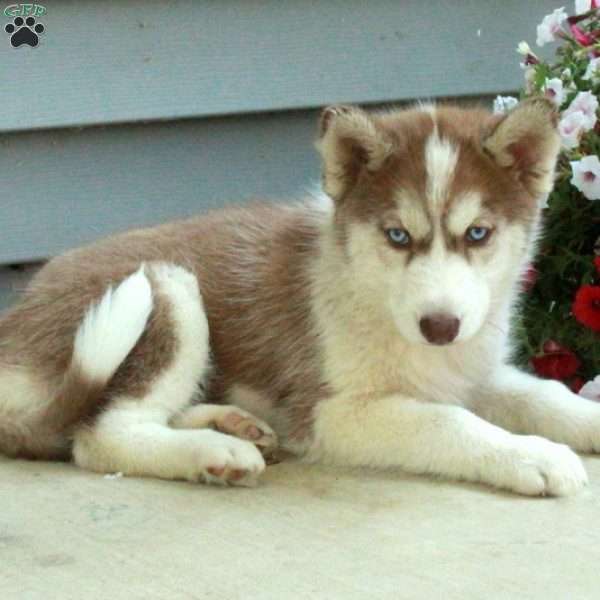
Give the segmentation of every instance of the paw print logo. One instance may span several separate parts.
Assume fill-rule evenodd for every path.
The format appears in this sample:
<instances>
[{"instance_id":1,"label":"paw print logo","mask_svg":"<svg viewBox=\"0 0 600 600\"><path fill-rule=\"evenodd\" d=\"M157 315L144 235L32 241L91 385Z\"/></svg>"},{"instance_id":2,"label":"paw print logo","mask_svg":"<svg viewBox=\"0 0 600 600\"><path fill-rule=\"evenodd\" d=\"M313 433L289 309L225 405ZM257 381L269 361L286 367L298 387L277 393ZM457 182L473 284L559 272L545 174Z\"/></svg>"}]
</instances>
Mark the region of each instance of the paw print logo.
<instances>
[{"instance_id":1,"label":"paw print logo","mask_svg":"<svg viewBox=\"0 0 600 600\"><path fill-rule=\"evenodd\" d=\"M42 23L36 23L35 17L29 16L25 20L19 16L13 19L13 23L8 23L5 27L5 32L11 35L10 40L11 45L16 48L24 44L26 44L32 47L36 47L40 41L38 36L44 32L45 28Z\"/></svg>"}]
</instances>

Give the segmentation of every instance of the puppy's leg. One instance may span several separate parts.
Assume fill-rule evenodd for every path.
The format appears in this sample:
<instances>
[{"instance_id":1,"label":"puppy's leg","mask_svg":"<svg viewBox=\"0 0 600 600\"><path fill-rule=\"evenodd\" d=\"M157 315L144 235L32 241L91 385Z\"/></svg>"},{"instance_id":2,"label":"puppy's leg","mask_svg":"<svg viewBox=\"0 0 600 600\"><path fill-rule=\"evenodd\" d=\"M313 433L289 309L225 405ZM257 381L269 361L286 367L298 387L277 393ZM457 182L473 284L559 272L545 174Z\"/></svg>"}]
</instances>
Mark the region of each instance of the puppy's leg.
<instances>
[{"instance_id":1,"label":"puppy's leg","mask_svg":"<svg viewBox=\"0 0 600 600\"><path fill-rule=\"evenodd\" d=\"M490 421L515 432L540 435L557 442L563 443L583 452L600 452L600 404L585 399L573 393L565 386L557 381L543 380L522 372L512 366L504 366L496 371L493 376L478 393L472 407L475 412Z\"/></svg>"},{"instance_id":2,"label":"puppy's leg","mask_svg":"<svg viewBox=\"0 0 600 600\"><path fill-rule=\"evenodd\" d=\"M148 271L155 293L155 307L145 333L135 350L135 356L124 363L120 382L114 383L108 409L97 417L93 425L79 427L74 436L73 456L78 466L100 472L120 472L130 475L154 476L158 478L245 484L252 483L265 466L262 456L252 443L211 430L175 430L168 426L169 419L189 403L209 363L208 326L195 276L178 266L151 265ZM167 336L173 336L173 344L158 344ZM157 347L161 347L167 356L157 356Z\"/></svg>"},{"instance_id":3,"label":"puppy's leg","mask_svg":"<svg viewBox=\"0 0 600 600\"><path fill-rule=\"evenodd\" d=\"M514 435L481 419L462 407L421 402L397 395L378 398L363 398L336 396L318 406L315 414L314 443L306 458L342 464L381 467L399 467L411 473L427 473L476 482L482 482L528 495L567 495L575 492L587 482L586 473L578 457L566 446L555 444L542 438Z\"/></svg>"},{"instance_id":4,"label":"puppy's leg","mask_svg":"<svg viewBox=\"0 0 600 600\"><path fill-rule=\"evenodd\" d=\"M181 429L213 428L223 433L229 434L250 441L257 446L264 452L273 450L277 444L277 438L275 433L268 424L242 409L232 405L199 404L188 408L183 412L175 416L171 421L173 427Z\"/></svg>"}]
</instances>

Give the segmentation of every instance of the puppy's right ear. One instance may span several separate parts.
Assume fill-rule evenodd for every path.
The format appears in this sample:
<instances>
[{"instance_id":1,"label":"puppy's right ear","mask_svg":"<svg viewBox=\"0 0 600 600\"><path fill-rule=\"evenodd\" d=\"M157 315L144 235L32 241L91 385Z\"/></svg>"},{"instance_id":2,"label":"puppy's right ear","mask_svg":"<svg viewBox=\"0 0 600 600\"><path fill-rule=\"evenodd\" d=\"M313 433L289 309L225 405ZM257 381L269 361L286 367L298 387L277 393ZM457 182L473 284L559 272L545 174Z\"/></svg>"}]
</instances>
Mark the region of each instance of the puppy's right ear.
<instances>
[{"instance_id":1,"label":"puppy's right ear","mask_svg":"<svg viewBox=\"0 0 600 600\"><path fill-rule=\"evenodd\" d=\"M317 146L323 161L323 189L335 202L340 201L356 182L363 171L375 171L380 168L387 157L391 154L392 146L386 135L365 112L357 108L346 106L331 106L323 110L320 119Z\"/></svg>"},{"instance_id":2,"label":"puppy's right ear","mask_svg":"<svg viewBox=\"0 0 600 600\"><path fill-rule=\"evenodd\" d=\"M560 148L560 137L557 130L558 114L556 108L548 98L531 98L520 103L503 118L498 123L484 141L484 150L494 159L496 163L513 175L533 197L540 198L552 190L554 183L554 171Z\"/></svg>"}]
</instances>

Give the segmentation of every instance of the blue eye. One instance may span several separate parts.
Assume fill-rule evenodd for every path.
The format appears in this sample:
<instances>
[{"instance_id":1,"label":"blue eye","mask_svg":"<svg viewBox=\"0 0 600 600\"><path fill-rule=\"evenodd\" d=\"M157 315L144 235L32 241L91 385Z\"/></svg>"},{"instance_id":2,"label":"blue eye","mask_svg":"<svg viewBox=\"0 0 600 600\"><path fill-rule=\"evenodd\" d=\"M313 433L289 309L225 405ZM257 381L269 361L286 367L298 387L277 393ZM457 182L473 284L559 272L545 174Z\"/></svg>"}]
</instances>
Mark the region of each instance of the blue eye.
<instances>
[{"instance_id":1,"label":"blue eye","mask_svg":"<svg viewBox=\"0 0 600 600\"><path fill-rule=\"evenodd\" d=\"M486 240L489 236L491 232L491 228L474 226L468 229L466 233L466 237L467 241L475 243L480 243Z\"/></svg>"},{"instance_id":2,"label":"blue eye","mask_svg":"<svg viewBox=\"0 0 600 600\"><path fill-rule=\"evenodd\" d=\"M409 233L405 230L400 228L393 228L385 230L386 235L392 244L399 246L407 246L410 242L410 237Z\"/></svg>"}]
</instances>

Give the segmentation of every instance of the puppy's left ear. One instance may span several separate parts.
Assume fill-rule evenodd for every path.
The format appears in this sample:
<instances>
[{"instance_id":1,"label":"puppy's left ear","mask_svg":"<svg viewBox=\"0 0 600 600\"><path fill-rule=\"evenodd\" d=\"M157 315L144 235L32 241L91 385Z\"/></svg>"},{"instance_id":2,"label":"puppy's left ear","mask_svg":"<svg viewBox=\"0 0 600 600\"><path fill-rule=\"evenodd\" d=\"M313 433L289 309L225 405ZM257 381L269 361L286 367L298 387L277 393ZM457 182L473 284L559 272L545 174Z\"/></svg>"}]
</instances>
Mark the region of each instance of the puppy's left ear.
<instances>
[{"instance_id":1,"label":"puppy's left ear","mask_svg":"<svg viewBox=\"0 0 600 600\"><path fill-rule=\"evenodd\" d=\"M560 138L557 131L558 116L553 104L545 98L536 98L522 102L504 117L483 140L484 150L502 167L511 171L532 197L539 198L551 192L554 181L554 171L560 147Z\"/></svg>"}]
</instances>

